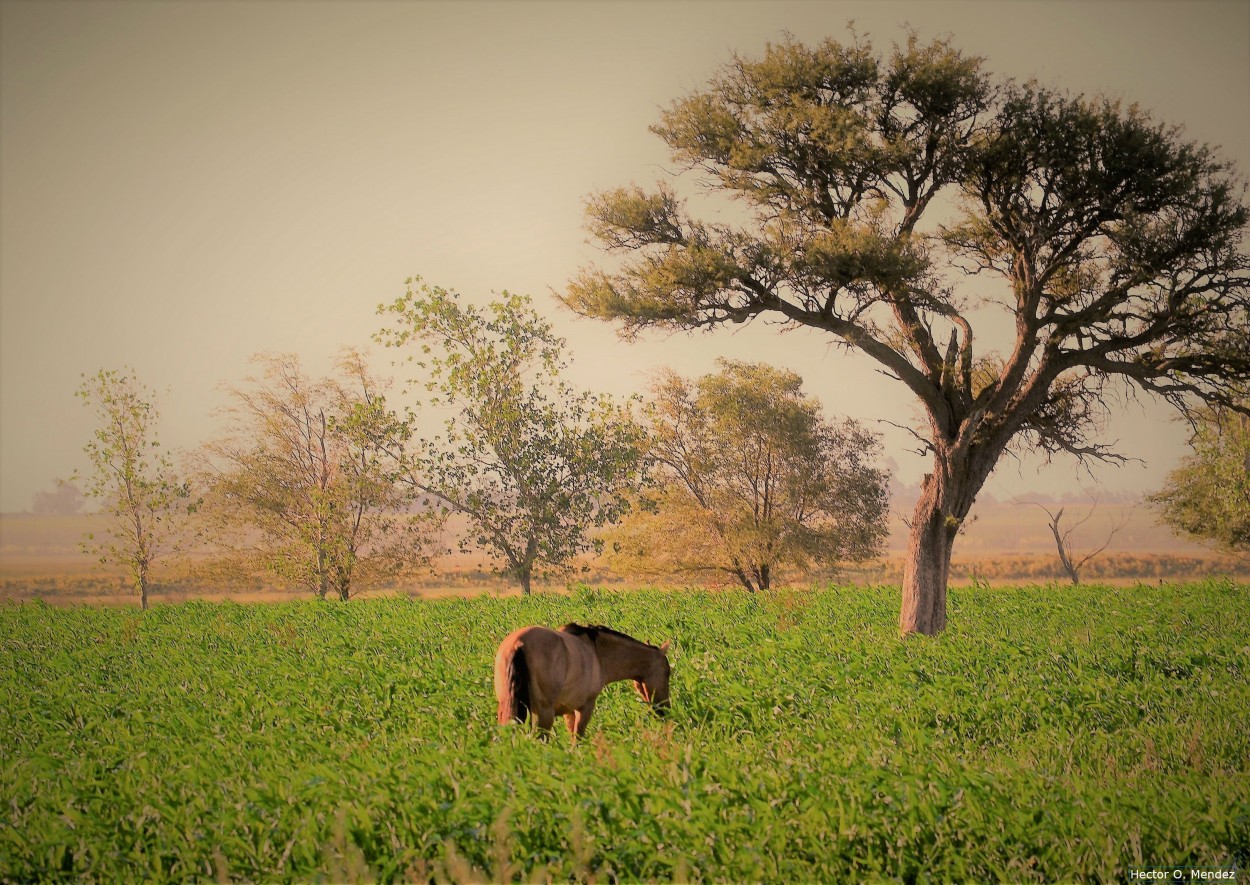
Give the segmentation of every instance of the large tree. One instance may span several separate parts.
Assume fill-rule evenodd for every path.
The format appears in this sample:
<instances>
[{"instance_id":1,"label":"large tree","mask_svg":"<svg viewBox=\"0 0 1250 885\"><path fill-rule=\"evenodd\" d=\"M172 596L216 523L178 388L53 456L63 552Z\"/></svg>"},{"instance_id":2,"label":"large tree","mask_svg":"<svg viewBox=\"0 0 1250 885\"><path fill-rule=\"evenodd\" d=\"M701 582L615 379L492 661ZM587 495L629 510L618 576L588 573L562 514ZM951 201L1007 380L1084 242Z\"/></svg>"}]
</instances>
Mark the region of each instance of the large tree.
<instances>
[{"instance_id":1,"label":"large tree","mask_svg":"<svg viewBox=\"0 0 1250 885\"><path fill-rule=\"evenodd\" d=\"M705 87L673 103L653 130L670 146L675 162L712 190L739 199L741 223L711 223L691 217L671 187L615 189L589 199L590 229L605 246L627 256L615 270L586 269L568 286L565 302L581 314L620 321L627 336L650 327L701 329L771 316L787 327L809 326L874 360L917 398L922 417L915 431L933 459L913 515L904 572L900 632L937 633L946 625L946 590L952 546L979 490L1008 447L1031 447L1095 460L1120 457L1097 440L1108 386L1122 382L1165 398L1183 411L1205 402L1232 405L1231 385L1250 376L1248 260L1241 243L1247 217L1243 187L1230 164L1140 110L1107 98L1075 97L1039 86L992 80L975 59L942 40L923 45L914 36L884 59L866 42L771 45L760 60L735 58ZM961 273L1000 281L993 293L963 285ZM1011 331L999 342L990 332L1005 312Z\"/></svg>"},{"instance_id":2,"label":"large tree","mask_svg":"<svg viewBox=\"0 0 1250 885\"><path fill-rule=\"evenodd\" d=\"M561 572L594 544L589 531L614 521L624 513L641 467L642 431L624 408L605 396L572 388L559 376L567 366L566 343L535 311L529 298L505 292L484 309L462 300L458 293L413 279L403 297L378 309L394 322L377 335L387 346L420 348L410 359L425 373L418 381L433 395L428 404L450 409L443 434L417 439L413 413L392 428L388 443L401 449L395 460L410 486L468 521L473 533L462 538L462 551L474 545L497 555L503 574L516 580L523 594L529 594L536 571ZM402 453L404 440L413 441L411 454Z\"/></svg>"},{"instance_id":3,"label":"large tree","mask_svg":"<svg viewBox=\"0 0 1250 885\"><path fill-rule=\"evenodd\" d=\"M800 375L763 364L720 360L719 371L692 382L671 372L661 373L652 388L649 455L654 466L650 506L635 508L612 537L615 563L646 573L728 576L749 591L768 590L784 569L835 568L843 561L862 561L878 553L886 534L888 475L871 463L879 453L879 439L852 420L833 422L824 417L819 401L803 393Z\"/></svg>"}]
</instances>

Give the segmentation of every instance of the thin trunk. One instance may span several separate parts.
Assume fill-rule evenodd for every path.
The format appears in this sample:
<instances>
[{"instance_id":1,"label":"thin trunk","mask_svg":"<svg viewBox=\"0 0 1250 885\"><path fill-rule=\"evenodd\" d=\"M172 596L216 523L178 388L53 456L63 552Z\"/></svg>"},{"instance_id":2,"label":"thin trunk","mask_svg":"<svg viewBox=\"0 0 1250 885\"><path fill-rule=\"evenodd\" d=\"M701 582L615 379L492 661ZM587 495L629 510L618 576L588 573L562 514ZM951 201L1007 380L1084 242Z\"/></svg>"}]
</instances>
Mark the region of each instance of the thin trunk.
<instances>
[{"instance_id":1,"label":"thin trunk","mask_svg":"<svg viewBox=\"0 0 1250 885\"><path fill-rule=\"evenodd\" d=\"M748 576L738 559L735 556L732 560L732 567L731 572L737 577L739 581L746 590L751 593L756 592L756 588Z\"/></svg>"},{"instance_id":2,"label":"thin trunk","mask_svg":"<svg viewBox=\"0 0 1250 885\"><path fill-rule=\"evenodd\" d=\"M330 578L328 566L328 559L325 548L324 531L319 524L317 534L316 544L315 579L315 591L318 599L323 599L327 597L330 587Z\"/></svg>"},{"instance_id":3,"label":"thin trunk","mask_svg":"<svg viewBox=\"0 0 1250 885\"><path fill-rule=\"evenodd\" d=\"M131 515L134 525L135 553L135 583L141 599L141 610L146 610L148 606L148 580L150 556L149 549L150 540L145 528L140 506L136 500L131 482L128 477L126 484L127 505L131 510Z\"/></svg>"},{"instance_id":4,"label":"thin trunk","mask_svg":"<svg viewBox=\"0 0 1250 885\"><path fill-rule=\"evenodd\" d=\"M1049 526L1056 542L1058 554L1065 571L1074 585L1080 585L1078 570L1072 561L1067 549L1064 538L1061 533L1060 523L1063 513L1062 507L1050 521Z\"/></svg>"},{"instance_id":5,"label":"thin trunk","mask_svg":"<svg viewBox=\"0 0 1250 885\"><path fill-rule=\"evenodd\" d=\"M341 559L335 562L335 587L341 601L348 601L351 597L351 588L356 560L354 551L348 550Z\"/></svg>"},{"instance_id":6,"label":"thin trunk","mask_svg":"<svg viewBox=\"0 0 1250 885\"><path fill-rule=\"evenodd\" d=\"M538 550L538 539L532 536L528 539L524 555L518 560L510 550L507 552L522 592L523 596L531 595L533 569L537 558Z\"/></svg>"}]
</instances>

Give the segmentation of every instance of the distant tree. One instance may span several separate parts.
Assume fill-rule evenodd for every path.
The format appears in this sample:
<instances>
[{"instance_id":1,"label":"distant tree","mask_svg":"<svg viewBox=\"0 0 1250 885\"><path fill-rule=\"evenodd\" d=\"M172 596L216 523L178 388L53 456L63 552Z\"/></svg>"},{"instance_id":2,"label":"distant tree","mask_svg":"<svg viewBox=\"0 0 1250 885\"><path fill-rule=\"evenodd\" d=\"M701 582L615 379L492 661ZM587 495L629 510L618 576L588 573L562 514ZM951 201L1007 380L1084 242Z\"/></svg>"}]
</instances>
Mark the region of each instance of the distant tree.
<instances>
[{"instance_id":1,"label":"distant tree","mask_svg":"<svg viewBox=\"0 0 1250 885\"><path fill-rule=\"evenodd\" d=\"M319 598L348 599L363 588L428 565L439 532L437 519L429 513L407 512L411 500L387 469L388 460L372 441L389 419L382 383L370 374L360 353L348 350L340 358L337 377L312 380L293 354L255 356L263 371L260 377L248 377L245 386L231 388L225 435L204 445L199 476L206 496L200 510L219 548L238 551L248 566L263 568L310 589Z\"/></svg>"},{"instance_id":2,"label":"distant tree","mask_svg":"<svg viewBox=\"0 0 1250 885\"><path fill-rule=\"evenodd\" d=\"M73 482L58 482L53 490L36 492L33 503L32 512L37 515L72 515L80 512L86 500L81 490Z\"/></svg>"},{"instance_id":3,"label":"distant tree","mask_svg":"<svg viewBox=\"0 0 1250 885\"><path fill-rule=\"evenodd\" d=\"M92 440L84 448L92 468L86 473L76 472L71 481L84 483L84 495L99 502L108 520L104 538L89 534L83 544L84 550L125 568L143 609L148 607L152 567L161 554L176 548L179 516L184 513L189 500L189 486L177 478L171 459L161 448L156 432L159 419L154 392L141 383L133 369L101 370L92 376L85 375L76 393L85 407L92 409L98 421Z\"/></svg>"},{"instance_id":4,"label":"distant tree","mask_svg":"<svg viewBox=\"0 0 1250 885\"><path fill-rule=\"evenodd\" d=\"M650 450L657 492L651 507L635 509L611 537L615 562L640 570L692 574L722 573L752 592L769 590L783 569L835 568L842 561L862 561L878 553L886 534L888 476L872 464L879 453L879 440L851 419L832 424L822 416L820 403L802 393L800 375L761 364L720 360L718 372L690 382L671 372L661 375L652 389Z\"/></svg>"},{"instance_id":5,"label":"distant tree","mask_svg":"<svg viewBox=\"0 0 1250 885\"><path fill-rule=\"evenodd\" d=\"M415 456L403 460L410 485L468 519L474 531L460 541L465 551L473 543L494 553L503 562L501 572L516 580L524 594L530 593L535 570L564 571L577 555L592 548L591 530L616 520L625 512L640 469L642 431L612 398L570 388L559 376L566 367L565 343L534 310L528 298L504 293L484 310L461 301L457 293L409 279L406 295L378 309L396 324L379 332L379 340L390 346L419 345L419 354L409 358L428 373L432 405L452 409L443 434L414 445Z\"/></svg>"},{"instance_id":6,"label":"distant tree","mask_svg":"<svg viewBox=\"0 0 1250 885\"><path fill-rule=\"evenodd\" d=\"M760 60L735 57L707 86L672 104L653 129L671 148L675 164L698 174L704 189L738 199L743 223L697 221L667 184L650 193L634 186L594 195L588 205L590 231L608 248L628 256L617 269L585 269L568 287L564 303L582 315L619 321L626 336L653 327L694 330L772 317L782 328L810 327L869 357L915 396L922 410L916 436L933 459L914 512L904 570L899 632L935 634L945 628L947 583L954 541L979 492L1003 454L1014 446L1098 460L1121 457L1097 441L1109 384L1136 386L1188 411L1205 402L1232 407L1235 384L1250 379L1250 263L1242 243L1249 214L1234 166L1138 109L1104 98L1065 95L1032 83L993 82L978 59L962 54L944 39L924 45L913 36L883 59L868 42L770 45ZM1004 312L1011 320L1009 336L973 335L973 319ZM958 272L998 281L997 291L958 286ZM945 213L956 200L963 217Z\"/></svg>"},{"instance_id":7,"label":"distant tree","mask_svg":"<svg viewBox=\"0 0 1250 885\"><path fill-rule=\"evenodd\" d=\"M1212 542L1231 552L1250 553L1250 416L1229 410L1209 409L1199 414L1196 424L1197 430L1191 442L1193 452L1168 476L1162 489L1148 498L1166 524L1197 539ZM1250 405L1250 400L1244 400L1242 405Z\"/></svg>"},{"instance_id":8,"label":"distant tree","mask_svg":"<svg viewBox=\"0 0 1250 885\"><path fill-rule=\"evenodd\" d=\"M1024 501L1019 503L1030 504L1039 508L1047 514L1049 528L1052 533L1060 560L1066 574L1074 585L1080 585L1080 571L1095 558L1106 550L1115 536L1128 523L1129 511L1123 511L1113 523L1105 539L1101 545L1082 554L1076 551L1073 542L1073 533L1090 520L1098 506L1099 500L1096 494L1088 493L1091 500L1091 506L1085 514L1065 528L1063 522L1065 508L1060 506L1056 509L1035 501Z\"/></svg>"}]
</instances>

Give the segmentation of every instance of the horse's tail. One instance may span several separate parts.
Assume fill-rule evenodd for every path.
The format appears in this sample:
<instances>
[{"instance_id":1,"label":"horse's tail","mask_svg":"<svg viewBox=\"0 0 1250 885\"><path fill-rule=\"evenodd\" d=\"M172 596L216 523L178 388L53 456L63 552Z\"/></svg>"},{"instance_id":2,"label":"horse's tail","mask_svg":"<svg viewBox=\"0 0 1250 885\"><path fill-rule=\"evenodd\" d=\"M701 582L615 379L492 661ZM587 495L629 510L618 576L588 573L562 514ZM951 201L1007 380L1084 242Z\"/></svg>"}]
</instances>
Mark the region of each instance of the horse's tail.
<instances>
[{"instance_id":1,"label":"horse's tail","mask_svg":"<svg viewBox=\"0 0 1250 885\"><path fill-rule=\"evenodd\" d=\"M530 710L530 676L524 647L518 643L506 656L503 663L503 677L500 683L502 690L499 696L498 715L498 724L507 724L515 721L523 723L527 720Z\"/></svg>"}]
</instances>

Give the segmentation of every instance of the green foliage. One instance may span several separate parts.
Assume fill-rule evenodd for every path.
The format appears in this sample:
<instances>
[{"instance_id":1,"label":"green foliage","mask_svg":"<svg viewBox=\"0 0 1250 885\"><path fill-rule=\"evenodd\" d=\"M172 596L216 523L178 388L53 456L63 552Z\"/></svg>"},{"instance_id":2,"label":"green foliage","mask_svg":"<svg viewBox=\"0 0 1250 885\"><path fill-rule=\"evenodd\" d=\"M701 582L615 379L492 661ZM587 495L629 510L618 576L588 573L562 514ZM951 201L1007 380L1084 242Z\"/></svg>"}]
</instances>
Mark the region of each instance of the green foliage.
<instances>
[{"instance_id":1,"label":"green foliage","mask_svg":"<svg viewBox=\"0 0 1250 885\"><path fill-rule=\"evenodd\" d=\"M833 569L842 561L859 562L878 554L886 532L888 489L886 473L873 465L879 440L854 421L830 422L821 414L820 403L802 393L800 376L765 365L720 360L719 371L692 382L668 372L655 382L650 410L650 453L659 490L646 493L650 505L636 509L608 539L614 566L641 573L726 578L752 591L768 589L787 570Z\"/></svg>"},{"instance_id":2,"label":"green foliage","mask_svg":"<svg viewBox=\"0 0 1250 885\"><path fill-rule=\"evenodd\" d=\"M1250 376L1244 340L1250 308L1249 263L1241 243L1249 212L1235 167L1135 107L1102 98L1072 97L1034 84L995 83L978 58L963 54L944 39L923 45L912 35L885 58L868 41L770 44L760 59L734 58L703 87L672 103L652 130L667 143L676 166L708 189L743 202L750 214L740 227L693 218L670 186L617 188L589 198L588 227L605 248L628 256L612 273L588 268L568 286L564 303L584 315L619 321L628 335L650 326L695 329L771 315L784 324L817 327L879 362L915 393L944 433L963 423L987 440L992 422L1003 446L1020 432L1047 450L1100 455L1085 439L1096 427L1101 378L1117 376L1183 403L1188 397L1227 402L1231 383ZM960 294L951 271L997 276L1004 284L993 297L1018 320L1017 356L989 383L973 381L974 367L997 346L976 354L968 310L978 302ZM955 223L933 223L926 211L943 191L962 199L966 215ZM940 346L953 332L958 345L946 360ZM1039 409L1050 412L1051 422L1025 423Z\"/></svg>"},{"instance_id":3,"label":"green foliage","mask_svg":"<svg viewBox=\"0 0 1250 885\"><path fill-rule=\"evenodd\" d=\"M1192 441L1193 451L1168 477L1163 488L1150 499L1166 523L1196 538L1214 542L1228 551L1250 552L1250 419L1247 415L1210 410L1200 417L1197 433Z\"/></svg>"},{"instance_id":4,"label":"green foliage","mask_svg":"<svg viewBox=\"0 0 1250 885\"><path fill-rule=\"evenodd\" d=\"M85 375L75 395L96 414L97 424L92 440L83 447L92 467L86 475L75 473L74 479L84 483L83 495L99 502L108 519L107 537L97 539L89 534L82 547L99 555L102 562L124 566L143 607L147 608L152 564L174 544L179 530L176 517L185 512L190 495L188 485L177 478L170 456L162 450L155 428L159 420L154 393L139 380L133 369L102 370L91 376Z\"/></svg>"},{"instance_id":5,"label":"green foliage","mask_svg":"<svg viewBox=\"0 0 1250 885\"><path fill-rule=\"evenodd\" d=\"M0 605L0 787L6 818L0 830L0 880L423 880L822 881L1120 881L1134 865L1247 865L1250 846L1250 586L1210 581L1184 586L1122 588L1052 586L952 592L953 625L940 640L894 638L897 588L830 588L751 596L698 591L618 593L582 588L570 595L417 602L397 598L342 605L317 601L257 606L193 603L148 611ZM490 664L497 641L517 625L604 622L653 642L675 637L672 714L660 721L623 686L603 693L588 740L571 750L564 734L544 745L520 728L495 726Z\"/></svg>"},{"instance_id":6,"label":"green foliage","mask_svg":"<svg viewBox=\"0 0 1250 885\"><path fill-rule=\"evenodd\" d=\"M592 546L589 531L617 520L625 511L640 469L642 431L611 397L573 389L558 376L566 368L565 343L537 313L528 297L504 293L484 310L461 300L458 293L410 280L405 296L378 310L392 318L396 327L383 330L377 337L390 347L420 346L412 361L428 373L432 404L454 408L442 436L421 440L414 456L398 458L413 486L470 520L475 533L462 539L462 550L474 543L493 552L504 562L502 572L516 579L527 594L535 568L558 572ZM412 436L415 419L411 415L392 437Z\"/></svg>"},{"instance_id":7,"label":"green foliage","mask_svg":"<svg viewBox=\"0 0 1250 885\"><path fill-rule=\"evenodd\" d=\"M374 440L390 423L382 384L370 374L360 353L348 350L340 356L338 378L309 379L294 354L255 356L263 374L232 390L226 435L203 446L198 480L207 493L200 512L217 548L234 551L240 568L268 570L324 598L329 593L346 600L359 590L428 565L439 524L431 515L404 513L408 496L390 472L383 448Z\"/></svg>"},{"instance_id":8,"label":"green foliage","mask_svg":"<svg viewBox=\"0 0 1250 885\"><path fill-rule=\"evenodd\" d=\"M955 533L1004 452L1021 447L1091 459L1124 459L1100 438L1110 384L1123 383L1161 396L1183 411L1205 402L1229 407L1250 376L1250 260L1243 243L1249 213L1244 182L1234 165L1131 105L993 78L946 39L923 44L913 35L886 56L856 35L848 45L830 39L809 47L789 37L754 59L735 57L700 88L672 103L653 130L670 148L674 164L701 192L733 200L741 207L732 224L699 220L666 182L650 192L634 187L607 191L588 200L589 229L605 248L625 257L610 269L585 268L568 285L563 302L579 314L617 322L627 337L651 328L692 330L768 318L782 328L809 327L868 357L915 396L921 408L913 431L934 460L914 515L900 629L934 634L947 623L942 596ZM1003 309L1011 319L1006 336L993 328L973 334L988 305ZM936 217L946 198L958 200L964 217Z\"/></svg>"}]
</instances>

